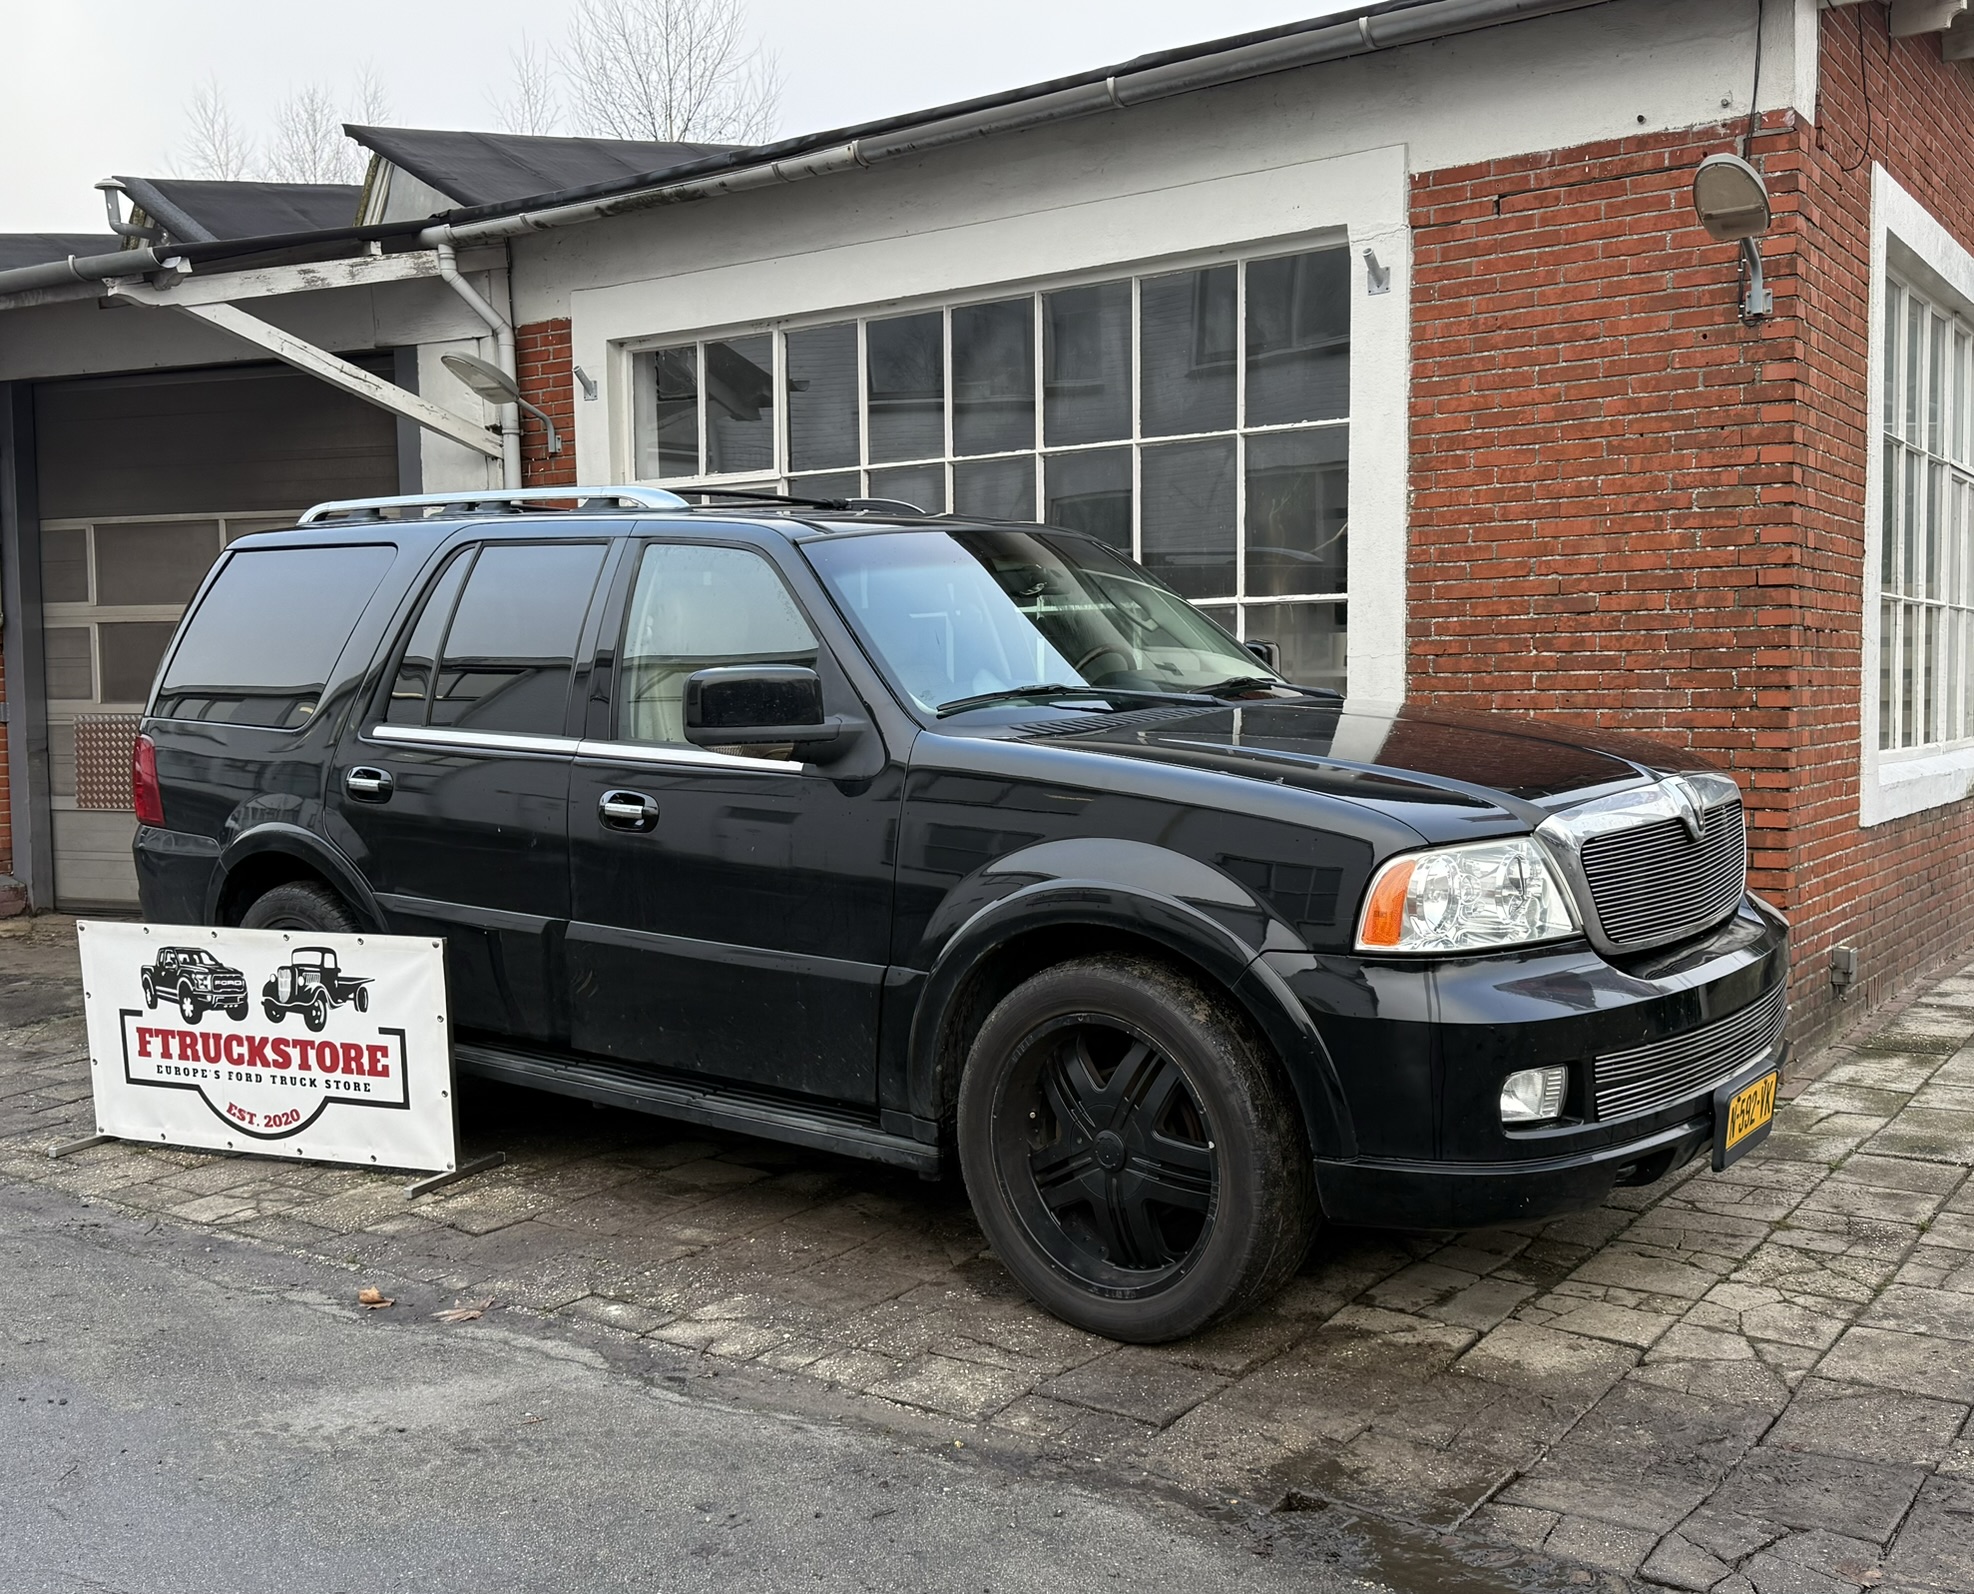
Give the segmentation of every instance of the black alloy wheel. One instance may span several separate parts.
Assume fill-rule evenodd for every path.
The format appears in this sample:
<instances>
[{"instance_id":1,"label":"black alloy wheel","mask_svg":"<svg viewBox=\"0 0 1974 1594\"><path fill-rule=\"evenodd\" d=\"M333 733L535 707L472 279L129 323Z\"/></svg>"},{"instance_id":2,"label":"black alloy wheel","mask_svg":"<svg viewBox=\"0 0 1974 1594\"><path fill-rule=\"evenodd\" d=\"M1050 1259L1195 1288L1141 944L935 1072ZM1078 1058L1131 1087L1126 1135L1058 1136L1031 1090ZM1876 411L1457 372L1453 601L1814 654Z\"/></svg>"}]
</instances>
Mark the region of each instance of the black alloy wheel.
<instances>
[{"instance_id":1,"label":"black alloy wheel","mask_svg":"<svg viewBox=\"0 0 1974 1594\"><path fill-rule=\"evenodd\" d=\"M1231 1005L1182 971L1153 959L1110 954L1060 965L1020 985L993 1010L975 1040L960 1084L958 1122L960 1157L977 1216L1001 1260L1045 1307L1075 1325L1122 1340L1155 1343L1188 1335L1273 1293L1305 1256L1317 1220L1312 1171L1293 1097L1275 1062Z\"/></svg>"}]
</instances>

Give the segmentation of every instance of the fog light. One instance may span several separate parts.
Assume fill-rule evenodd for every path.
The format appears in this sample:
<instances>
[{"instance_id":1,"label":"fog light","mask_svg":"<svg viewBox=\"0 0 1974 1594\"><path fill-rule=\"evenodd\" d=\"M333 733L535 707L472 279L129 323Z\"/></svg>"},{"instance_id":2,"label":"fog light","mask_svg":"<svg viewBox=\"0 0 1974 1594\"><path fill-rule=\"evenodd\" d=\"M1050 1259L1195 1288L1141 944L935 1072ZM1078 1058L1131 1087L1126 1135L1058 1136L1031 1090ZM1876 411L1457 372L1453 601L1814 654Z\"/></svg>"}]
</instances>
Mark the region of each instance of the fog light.
<instances>
[{"instance_id":1,"label":"fog light","mask_svg":"<svg viewBox=\"0 0 1974 1594\"><path fill-rule=\"evenodd\" d=\"M1568 1067L1557 1066L1523 1070L1509 1076L1504 1082L1500 1097L1500 1113L1503 1123L1530 1123L1552 1120L1560 1116L1567 1091Z\"/></svg>"}]
</instances>

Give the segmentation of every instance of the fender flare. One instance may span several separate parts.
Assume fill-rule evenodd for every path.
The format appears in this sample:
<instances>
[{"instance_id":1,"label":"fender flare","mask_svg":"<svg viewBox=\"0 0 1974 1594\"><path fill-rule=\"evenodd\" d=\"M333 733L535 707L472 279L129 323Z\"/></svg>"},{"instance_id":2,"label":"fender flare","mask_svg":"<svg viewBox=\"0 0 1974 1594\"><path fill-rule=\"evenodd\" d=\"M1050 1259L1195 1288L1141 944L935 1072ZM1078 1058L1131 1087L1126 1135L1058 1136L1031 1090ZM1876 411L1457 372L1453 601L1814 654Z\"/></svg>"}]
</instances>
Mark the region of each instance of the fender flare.
<instances>
[{"instance_id":1,"label":"fender flare","mask_svg":"<svg viewBox=\"0 0 1974 1594\"><path fill-rule=\"evenodd\" d=\"M348 901L368 930L384 934L389 925L368 883L344 854L314 833L290 822L267 821L239 834L222 849L207 892L205 922L217 925L219 906L234 872L248 860L271 853L286 855L304 863L327 880Z\"/></svg>"},{"instance_id":2,"label":"fender flare","mask_svg":"<svg viewBox=\"0 0 1974 1594\"><path fill-rule=\"evenodd\" d=\"M909 1097L915 1115L934 1122L943 1118L957 1084L941 1055L943 1033L957 998L982 963L1012 939L1035 930L1079 926L1117 930L1157 944L1209 975L1251 1018L1281 1058L1308 1130L1312 1151L1319 1156L1355 1156L1355 1136L1334 1065L1312 1020L1277 974L1257 961L1259 954L1220 923L1181 899L1108 881L1058 878L1030 884L980 909L949 937L927 976L913 1015L907 1060Z\"/></svg>"}]
</instances>

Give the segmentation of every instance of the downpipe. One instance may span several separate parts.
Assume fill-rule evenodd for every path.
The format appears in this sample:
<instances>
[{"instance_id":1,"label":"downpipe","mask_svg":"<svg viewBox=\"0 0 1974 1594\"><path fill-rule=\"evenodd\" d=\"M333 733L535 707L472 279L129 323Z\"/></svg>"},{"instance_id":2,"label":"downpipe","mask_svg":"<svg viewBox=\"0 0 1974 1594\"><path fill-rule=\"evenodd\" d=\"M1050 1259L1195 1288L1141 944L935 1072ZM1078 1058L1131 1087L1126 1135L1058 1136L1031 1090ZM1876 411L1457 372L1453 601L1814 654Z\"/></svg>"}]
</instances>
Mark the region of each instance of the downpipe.
<instances>
[{"instance_id":1,"label":"downpipe","mask_svg":"<svg viewBox=\"0 0 1974 1594\"><path fill-rule=\"evenodd\" d=\"M438 241L433 244L440 277L492 331L496 345L496 363L500 370L518 385L517 346L513 323L468 282L457 266L456 250L451 242ZM522 433L518 406L511 403L498 406L498 421L502 453L503 486L508 489L522 488Z\"/></svg>"}]
</instances>

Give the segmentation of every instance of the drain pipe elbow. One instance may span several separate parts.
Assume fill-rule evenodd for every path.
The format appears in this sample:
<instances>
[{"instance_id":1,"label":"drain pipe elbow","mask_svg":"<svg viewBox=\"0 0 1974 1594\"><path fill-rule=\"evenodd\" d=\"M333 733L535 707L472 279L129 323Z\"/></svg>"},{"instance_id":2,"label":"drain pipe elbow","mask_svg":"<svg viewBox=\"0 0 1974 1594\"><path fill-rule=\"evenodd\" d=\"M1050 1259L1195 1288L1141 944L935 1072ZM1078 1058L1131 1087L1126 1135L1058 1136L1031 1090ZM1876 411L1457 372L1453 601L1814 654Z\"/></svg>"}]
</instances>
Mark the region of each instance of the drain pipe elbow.
<instances>
[{"instance_id":1,"label":"drain pipe elbow","mask_svg":"<svg viewBox=\"0 0 1974 1594\"><path fill-rule=\"evenodd\" d=\"M516 332L510 319L489 302L458 270L455 245L442 238L433 241L440 277L492 331L496 345L496 363L500 370L518 385ZM522 434L519 405L510 403L499 406L498 420L502 449L503 486L511 490L522 487Z\"/></svg>"}]
</instances>

